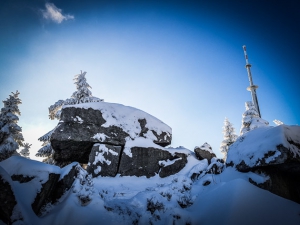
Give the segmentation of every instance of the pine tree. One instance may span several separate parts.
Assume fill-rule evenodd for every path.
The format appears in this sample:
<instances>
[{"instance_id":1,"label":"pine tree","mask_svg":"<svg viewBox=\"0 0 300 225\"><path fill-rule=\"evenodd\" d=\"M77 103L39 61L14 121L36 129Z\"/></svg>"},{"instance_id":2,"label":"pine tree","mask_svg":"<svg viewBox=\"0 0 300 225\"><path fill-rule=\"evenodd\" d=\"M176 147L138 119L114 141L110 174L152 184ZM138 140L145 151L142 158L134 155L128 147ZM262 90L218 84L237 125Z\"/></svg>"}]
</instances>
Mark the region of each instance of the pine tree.
<instances>
[{"instance_id":1,"label":"pine tree","mask_svg":"<svg viewBox=\"0 0 300 225\"><path fill-rule=\"evenodd\" d=\"M26 143L25 142L24 147L20 152L20 155L24 157L29 159L30 157L29 156L30 152L29 149L31 148L32 144Z\"/></svg>"},{"instance_id":2,"label":"pine tree","mask_svg":"<svg viewBox=\"0 0 300 225\"><path fill-rule=\"evenodd\" d=\"M243 116L242 121L242 126L240 130L240 135L242 135L251 130L258 128L258 127L267 126L269 125L269 122L259 117L259 115L254 105L251 101L246 101L245 104L246 110L242 116Z\"/></svg>"},{"instance_id":3,"label":"pine tree","mask_svg":"<svg viewBox=\"0 0 300 225\"><path fill-rule=\"evenodd\" d=\"M21 115L18 105L22 103L18 95L20 94L17 90L16 93L12 93L6 101L3 100L4 106L1 110L0 119L0 161L8 158L14 154L17 154L16 150L21 146L23 146L23 141L24 141L21 127L17 125L19 119L17 115Z\"/></svg>"},{"instance_id":4,"label":"pine tree","mask_svg":"<svg viewBox=\"0 0 300 225\"><path fill-rule=\"evenodd\" d=\"M231 124L227 118L226 119L225 117L223 130L224 138L221 144L220 149L221 151L224 155L224 161L226 161L228 150L230 145L234 143L236 140L238 136L235 133L233 125Z\"/></svg>"}]
</instances>

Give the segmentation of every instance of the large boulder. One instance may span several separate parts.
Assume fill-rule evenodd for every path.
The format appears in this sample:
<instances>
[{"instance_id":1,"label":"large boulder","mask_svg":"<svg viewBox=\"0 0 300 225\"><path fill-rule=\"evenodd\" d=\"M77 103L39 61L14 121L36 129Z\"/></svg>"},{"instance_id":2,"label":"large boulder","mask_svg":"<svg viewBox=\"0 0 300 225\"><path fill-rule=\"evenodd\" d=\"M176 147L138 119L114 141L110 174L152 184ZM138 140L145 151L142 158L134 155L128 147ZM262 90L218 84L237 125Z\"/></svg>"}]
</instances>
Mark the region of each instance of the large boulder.
<instances>
[{"instance_id":1,"label":"large boulder","mask_svg":"<svg viewBox=\"0 0 300 225\"><path fill-rule=\"evenodd\" d=\"M171 128L161 121L145 112L132 107L124 106L125 105L103 102L98 102L96 103L88 103L73 105L68 105L63 107L61 115L61 119L50 139L52 147L55 151L54 158L57 161L77 161L81 163L88 163L90 154L93 146L96 143L100 143L115 146L124 146L127 140L129 139L133 140L139 137L143 137L152 140L152 142L160 146L166 146L171 143L172 133Z\"/></svg>"},{"instance_id":2,"label":"large boulder","mask_svg":"<svg viewBox=\"0 0 300 225\"><path fill-rule=\"evenodd\" d=\"M194 150L196 157L200 160L207 159L209 164L210 164L212 158L216 157L215 153L212 150L211 146L207 143L205 142L202 146L198 147L197 145L194 149Z\"/></svg>"},{"instance_id":3,"label":"large boulder","mask_svg":"<svg viewBox=\"0 0 300 225\"><path fill-rule=\"evenodd\" d=\"M238 138L236 142L231 145L228 152L226 163L227 166L234 166L241 172L246 172L251 171L259 173L263 173L269 176L269 181L264 184L257 185L260 187L268 190L280 196L300 203L300 126L293 126L281 125L276 127L261 127L246 133ZM255 184L256 183L250 180L250 182Z\"/></svg>"}]
</instances>

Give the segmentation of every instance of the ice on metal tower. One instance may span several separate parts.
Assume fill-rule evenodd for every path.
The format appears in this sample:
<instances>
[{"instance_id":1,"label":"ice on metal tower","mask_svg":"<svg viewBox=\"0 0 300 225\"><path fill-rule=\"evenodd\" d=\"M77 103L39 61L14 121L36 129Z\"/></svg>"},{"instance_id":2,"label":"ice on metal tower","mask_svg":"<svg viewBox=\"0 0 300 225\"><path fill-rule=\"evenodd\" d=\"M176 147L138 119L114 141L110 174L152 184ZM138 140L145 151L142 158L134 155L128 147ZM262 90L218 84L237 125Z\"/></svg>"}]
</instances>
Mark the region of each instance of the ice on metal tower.
<instances>
[{"instance_id":1,"label":"ice on metal tower","mask_svg":"<svg viewBox=\"0 0 300 225\"><path fill-rule=\"evenodd\" d=\"M246 89L251 92L252 100L253 103L255 107L256 108L259 115L260 118L261 116L261 115L257 98L256 90L258 87L258 86L253 84L252 76L250 68L251 68L251 64L249 64L248 57L246 50L246 46L244 45L243 44L243 48L246 61L246 66L245 66L247 70L249 80L250 84L250 86Z\"/></svg>"}]
</instances>

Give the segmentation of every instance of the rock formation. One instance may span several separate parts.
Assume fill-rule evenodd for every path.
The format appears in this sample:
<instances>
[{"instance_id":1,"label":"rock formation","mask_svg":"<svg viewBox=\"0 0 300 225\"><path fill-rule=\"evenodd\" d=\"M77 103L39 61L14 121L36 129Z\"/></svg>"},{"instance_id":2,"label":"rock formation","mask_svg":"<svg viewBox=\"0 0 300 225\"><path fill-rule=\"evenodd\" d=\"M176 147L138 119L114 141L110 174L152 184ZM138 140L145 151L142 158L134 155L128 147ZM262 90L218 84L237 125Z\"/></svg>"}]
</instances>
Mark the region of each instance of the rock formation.
<instances>
[{"instance_id":1,"label":"rock formation","mask_svg":"<svg viewBox=\"0 0 300 225\"><path fill-rule=\"evenodd\" d=\"M143 176L150 177L158 174L163 177L176 173L182 169L187 162L185 153L171 153L162 147L170 144L172 136L170 127L154 117L138 109L117 104L102 102L66 106L62 109L61 120L51 137L51 145L55 151L54 158L58 163L64 165L65 162L74 161L82 163L88 163L87 171L94 176L115 176L120 173L123 176Z\"/></svg>"},{"instance_id":2,"label":"rock formation","mask_svg":"<svg viewBox=\"0 0 300 225\"><path fill-rule=\"evenodd\" d=\"M273 193L283 197L300 203L300 126L293 126L282 125L275 127L262 127L251 131L239 137L235 143L229 148L228 157L226 162L227 166L234 166L241 172L247 172L251 171L257 173L263 173L267 176L269 176L269 180L263 184L256 184L254 181L250 180L250 182Z\"/></svg>"},{"instance_id":3,"label":"rock formation","mask_svg":"<svg viewBox=\"0 0 300 225\"><path fill-rule=\"evenodd\" d=\"M81 163L88 163L90 153L94 144L97 143L108 144L114 146L119 146L123 147L128 139L134 140L138 137L143 137L151 140L156 144L160 146L166 146L170 144L172 136L170 127L154 117L138 109L117 104L102 102L96 103L88 103L69 106L65 106L62 110L61 119L56 129L51 136L51 144L55 152L54 157L56 161L77 161Z\"/></svg>"},{"instance_id":4,"label":"rock formation","mask_svg":"<svg viewBox=\"0 0 300 225\"><path fill-rule=\"evenodd\" d=\"M0 222L2 221L1 220L7 224L11 224L19 220L23 221L23 217L18 205L12 184L12 180L8 173L0 166L0 218Z\"/></svg>"},{"instance_id":5,"label":"rock formation","mask_svg":"<svg viewBox=\"0 0 300 225\"><path fill-rule=\"evenodd\" d=\"M11 215L12 211L17 204L14 194L13 185L9 180L16 181L23 185L25 184L24 188L30 189L29 192L35 192L34 198L31 200L32 204L27 206L32 208L33 212L37 215L42 215L45 207L50 204L56 204L64 195L64 194L70 190L77 176L78 170L82 167L77 163L73 163L62 169L56 166L46 164L28 159L18 156L13 156L2 162L0 170L2 170L0 178L0 189L5 191L0 193L5 193L5 196L0 197L0 207L2 214L0 212L0 219L4 221L8 221L6 216ZM3 176L5 169L8 171L7 176ZM1 202L5 204L1 207ZM31 185L26 185L27 183L31 183ZM27 190L22 190L26 193Z\"/></svg>"},{"instance_id":6,"label":"rock formation","mask_svg":"<svg viewBox=\"0 0 300 225\"><path fill-rule=\"evenodd\" d=\"M200 147L196 146L194 149L195 154L198 159L200 160L207 159L209 164L210 164L212 158L217 156L213 153L211 146L207 143L206 142Z\"/></svg>"}]
</instances>

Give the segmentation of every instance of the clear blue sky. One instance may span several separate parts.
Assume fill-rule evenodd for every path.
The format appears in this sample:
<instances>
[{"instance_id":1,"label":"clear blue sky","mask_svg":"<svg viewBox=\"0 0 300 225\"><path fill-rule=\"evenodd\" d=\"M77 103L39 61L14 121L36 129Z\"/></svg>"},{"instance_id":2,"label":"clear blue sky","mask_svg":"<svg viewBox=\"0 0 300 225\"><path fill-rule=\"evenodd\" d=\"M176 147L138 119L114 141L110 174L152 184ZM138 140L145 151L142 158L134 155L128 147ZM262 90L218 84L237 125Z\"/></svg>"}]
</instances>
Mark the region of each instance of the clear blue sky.
<instances>
[{"instance_id":1,"label":"clear blue sky","mask_svg":"<svg viewBox=\"0 0 300 225\"><path fill-rule=\"evenodd\" d=\"M87 71L87 79L92 88L93 95L102 98L106 101L132 106L152 114L173 128L173 147L182 145L192 150L196 146L208 142L220 158L219 146L223 136L222 129L224 118L228 117L239 133L245 101L251 100L250 93L245 89L249 84L246 71L242 45L246 44L252 69L254 83L260 87L257 91L262 117L271 123L275 118L287 124L300 124L300 87L299 63L300 57L300 4L298 0L274 1L222 1L90 1L69 0L59 1L27 0L1 1L0 14L0 100L6 99L11 91L19 90L23 103L20 108L22 114L19 123L22 127L25 140L33 144L32 151L37 151L41 144L36 139L53 128L58 123L48 119L48 107L59 99L69 98L74 91L73 77L82 70Z\"/></svg>"}]
</instances>

